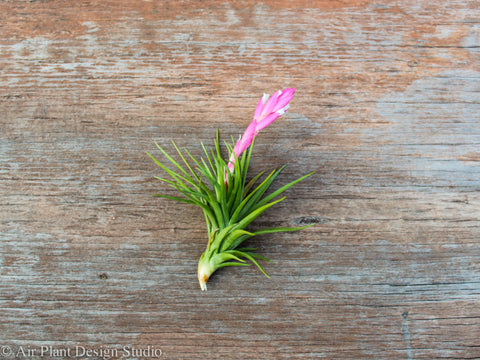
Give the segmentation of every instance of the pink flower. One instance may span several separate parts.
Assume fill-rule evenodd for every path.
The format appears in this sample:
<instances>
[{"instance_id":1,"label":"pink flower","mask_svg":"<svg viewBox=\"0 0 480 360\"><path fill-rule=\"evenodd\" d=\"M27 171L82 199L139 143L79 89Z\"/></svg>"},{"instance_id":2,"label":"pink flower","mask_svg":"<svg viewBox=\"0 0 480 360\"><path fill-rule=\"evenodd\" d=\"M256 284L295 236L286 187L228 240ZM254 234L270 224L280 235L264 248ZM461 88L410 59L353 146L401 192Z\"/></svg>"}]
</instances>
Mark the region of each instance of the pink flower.
<instances>
[{"instance_id":1,"label":"pink flower","mask_svg":"<svg viewBox=\"0 0 480 360\"><path fill-rule=\"evenodd\" d=\"M292 99L296 88L289 88L277 91L270 97L265 93L258 103L254 115L253 120L249 125L240 139L235 145L228 164L228 169L232 172L234 168L235 157L239 157L252 143L257 133L275 121L279 117L285 113L289 107L289 103Z\"/></svg>"}]
</instances>

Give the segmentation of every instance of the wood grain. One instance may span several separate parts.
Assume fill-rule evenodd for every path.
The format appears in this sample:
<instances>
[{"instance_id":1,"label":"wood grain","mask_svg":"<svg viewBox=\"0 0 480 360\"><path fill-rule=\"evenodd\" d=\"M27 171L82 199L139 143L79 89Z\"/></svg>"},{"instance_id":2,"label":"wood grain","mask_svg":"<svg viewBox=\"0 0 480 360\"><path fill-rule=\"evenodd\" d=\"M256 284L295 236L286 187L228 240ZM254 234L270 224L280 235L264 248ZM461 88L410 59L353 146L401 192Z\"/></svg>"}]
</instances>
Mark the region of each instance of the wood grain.
<instances>
[{"instance_id":1,"label":"wood grain","mask_svg":"<svg viewBox=\"0 0 480 360\"><path fill-rule=\"evenodd\" d=\"M480 121L480 3L476 1L156 1L1 1L0 2L0 344L3 357L24 359L73 358L76 347L91 351L76 358L118 358L157 358L150 353L130 356L122 348L161 349L161 359L480 359ZM252 172L288 165L277 186L313 170L316 174L289 192L287 201L266 213L254 227L317 222L314 227L298 233L260 237L250 242L276 263L266 264L269 280L253 267L223 269L212 277L207 294L200 292L196 279L196 262L207 241L203 218L197 209L152 197L155 192L169 191L152 177L161 174L144 152L155 152L154 140L172 151L171 139L198 156L201 142L211 144L218 127L223 138L237 137L248 123L260 95L295 85L298 89L288 114L259 135L252 163Z\"/></svg>"}]
</instances>

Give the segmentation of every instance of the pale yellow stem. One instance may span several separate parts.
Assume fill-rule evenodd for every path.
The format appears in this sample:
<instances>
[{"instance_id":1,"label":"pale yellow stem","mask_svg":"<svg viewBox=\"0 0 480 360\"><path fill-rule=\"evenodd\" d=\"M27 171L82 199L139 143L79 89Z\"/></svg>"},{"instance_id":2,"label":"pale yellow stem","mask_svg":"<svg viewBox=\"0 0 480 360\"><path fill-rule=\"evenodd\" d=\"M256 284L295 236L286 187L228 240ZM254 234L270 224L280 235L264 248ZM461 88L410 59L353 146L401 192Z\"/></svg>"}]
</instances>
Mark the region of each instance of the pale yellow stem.
<instances>
[{"instance_id":1,"label":"pale yellow stem","mask_svg":"<svg viewBox=\"0 0 480 360\"><path fill-rule=\"evenodd\" d=\"M206 284L209 278L213 272L213 269L208 261L204 261L203 258L201 258L198 265L198 278L200 286L202 291L207 291L207 286Z\"/></svg>"}]
</instances>

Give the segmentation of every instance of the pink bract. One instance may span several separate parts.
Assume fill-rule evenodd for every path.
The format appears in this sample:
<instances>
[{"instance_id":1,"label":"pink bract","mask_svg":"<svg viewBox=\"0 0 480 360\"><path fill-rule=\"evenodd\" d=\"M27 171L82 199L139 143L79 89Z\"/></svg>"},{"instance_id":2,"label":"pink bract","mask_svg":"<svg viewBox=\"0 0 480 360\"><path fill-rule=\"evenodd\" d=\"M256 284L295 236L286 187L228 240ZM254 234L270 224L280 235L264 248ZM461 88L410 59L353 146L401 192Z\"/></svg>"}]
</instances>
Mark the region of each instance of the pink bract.
<instances>
[{"instance_id":1,"label":"pink bract","mask_svg":"<svg viewBox=\"0 0 480 360\"><path fill-rule=\"evenodd\" d=\"M249 125L242 136L235 145L228 164L228 169L232 172L234 168L235 157L239 157L252 143L257 133L275 121L275 120L286 112L293 97L295 92L295 88L285 88L287 89L277 91L270 97L265 93L258 103L254 115L253 120Z\"/></svg>"}]
</instances>

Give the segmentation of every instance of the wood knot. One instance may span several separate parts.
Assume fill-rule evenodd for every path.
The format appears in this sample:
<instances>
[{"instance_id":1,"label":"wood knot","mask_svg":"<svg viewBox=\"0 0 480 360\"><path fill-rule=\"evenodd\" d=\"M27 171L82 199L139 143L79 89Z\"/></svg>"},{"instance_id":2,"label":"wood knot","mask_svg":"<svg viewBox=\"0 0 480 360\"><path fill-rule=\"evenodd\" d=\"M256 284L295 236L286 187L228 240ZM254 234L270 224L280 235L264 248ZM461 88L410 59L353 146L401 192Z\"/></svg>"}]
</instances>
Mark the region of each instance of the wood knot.
<instances>
[{"instance_id":1,"label":"wood knot","mask_svg":"<svg viewBox=\"0 0 480 360\"><path fill-rule=\"evenodd\" d=\"M98 278L102 280L104 280L108 279L108 275L105 273L100 273L102 274L98 274Z\"/></svg>"},{"instance_id":2,"label":"wood knot","mask_svg":"<svg viewBox=\"0 0 480 360\"><path fill-rule=\"evenodd\" d=\"M328 222L328 219L323 218L314 216L304 216L295 219L294 222L296 225L300 225L300 226L313 224L322 223Z\"/></svg>"}]
</instances>

